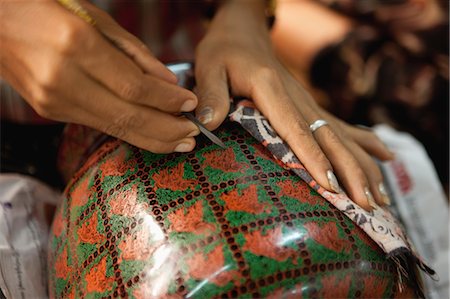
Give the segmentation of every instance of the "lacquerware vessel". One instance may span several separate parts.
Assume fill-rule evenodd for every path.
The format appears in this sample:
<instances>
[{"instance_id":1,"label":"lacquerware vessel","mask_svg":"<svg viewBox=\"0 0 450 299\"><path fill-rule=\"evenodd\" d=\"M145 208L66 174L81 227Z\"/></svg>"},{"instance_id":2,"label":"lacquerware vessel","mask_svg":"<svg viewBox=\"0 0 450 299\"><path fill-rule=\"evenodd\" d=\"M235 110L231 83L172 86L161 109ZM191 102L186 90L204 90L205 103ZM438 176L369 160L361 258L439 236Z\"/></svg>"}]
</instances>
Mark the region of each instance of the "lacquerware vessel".
<instances>
[{"instance_id":1,"label":"lacquerware vessel","mask_svg":"<svg viewBox=\"0 0 450 299\"><path fill-rule=\"evenodd\" d=\"M200 136L196 149L192 153L163 155L153 154L112 138L105 141L97 148L71 178L64 193L65 197L55 216L49 244L50 294L52 298L110 298L119 297L142 298L407 298L415 297L411 289L398 290L398 275L394 264L386 259L385 253L359 228L290 171L284 169L272 158L271 154L236 123L226 122L215 132L225 143L228 149L222 149ZM72 147L68 151L83 152Z\"/></svg>"}]
</instances>

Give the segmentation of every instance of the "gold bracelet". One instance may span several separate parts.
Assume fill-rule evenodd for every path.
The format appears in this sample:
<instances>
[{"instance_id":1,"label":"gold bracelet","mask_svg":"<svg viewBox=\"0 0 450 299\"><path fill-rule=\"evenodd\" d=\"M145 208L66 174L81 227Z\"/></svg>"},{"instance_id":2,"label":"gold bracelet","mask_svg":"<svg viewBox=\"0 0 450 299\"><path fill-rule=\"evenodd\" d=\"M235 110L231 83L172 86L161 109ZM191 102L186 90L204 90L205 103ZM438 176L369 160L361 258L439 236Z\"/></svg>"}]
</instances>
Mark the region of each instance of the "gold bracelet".
<instances>
[{"instance_id":1,"label":"gold bracelet","mask_svg":"<svg viewBox=\"0 0 450 299\"><path fill-rule=\"evenodd\" d=\"M92 25L95 25L95 21L89 14L81 5L77 0L57 0L61 5L76 15L84 20L88 23Z\"/></svg>"}]
</instances>

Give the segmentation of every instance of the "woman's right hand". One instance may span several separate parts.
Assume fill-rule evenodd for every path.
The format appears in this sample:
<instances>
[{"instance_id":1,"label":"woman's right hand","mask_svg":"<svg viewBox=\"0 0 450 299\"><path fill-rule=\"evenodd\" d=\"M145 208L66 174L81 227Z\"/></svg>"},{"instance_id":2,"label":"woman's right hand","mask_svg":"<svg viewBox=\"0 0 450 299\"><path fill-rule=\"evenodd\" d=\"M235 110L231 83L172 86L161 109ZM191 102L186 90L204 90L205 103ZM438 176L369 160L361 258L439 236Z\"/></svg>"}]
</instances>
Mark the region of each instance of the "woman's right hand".
<instances>
[{"instance_id":1,"label":"woman's right hand","mask_svg":"<svg viewBox=\"0 0 450 299\"><path fill-rule=\"evenodd\" d=\"M192 150L196 144L193 137L199 133L198 128L184 117L178 116L180 112L193 110L197 105L197 98L193 93L176 85L176 77L161 63L155 58L143 43L122 28L107 14L87 2L82 4L97 21L96 25L104 35L100 34L97 29L65 9L55 1L0 1L0 76L15 88L41 116L54 120L82 124L99 130L128 142L141 148L157 153Z\"/></svg>"}]
</instances>

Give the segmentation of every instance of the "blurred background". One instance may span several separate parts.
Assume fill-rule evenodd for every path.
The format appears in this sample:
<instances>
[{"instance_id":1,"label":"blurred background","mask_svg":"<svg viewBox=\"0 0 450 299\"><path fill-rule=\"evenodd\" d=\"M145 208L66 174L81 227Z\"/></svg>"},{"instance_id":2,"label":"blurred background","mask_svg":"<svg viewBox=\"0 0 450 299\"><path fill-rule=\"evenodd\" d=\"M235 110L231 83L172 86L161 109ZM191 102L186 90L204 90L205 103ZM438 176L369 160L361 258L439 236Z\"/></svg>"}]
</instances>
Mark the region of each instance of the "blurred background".
<instances>
[{"instance_id":1,"label":"blurred background","mask_svg":"<svg viewBox=\"0 0 450 299\"><path fill-rule=\"evenodd\" d=\"M436 168L440 179L448 196L449 168L449 54L449 25L448 20L449 2L434 0L278 0L277 17L272 36L276 50L284 63L291 71L310 91L319 103L334 114L350 123L370 126L381 123L387 124L399 130L410 133L424 145Z\"/></svg>"}]
</instances>

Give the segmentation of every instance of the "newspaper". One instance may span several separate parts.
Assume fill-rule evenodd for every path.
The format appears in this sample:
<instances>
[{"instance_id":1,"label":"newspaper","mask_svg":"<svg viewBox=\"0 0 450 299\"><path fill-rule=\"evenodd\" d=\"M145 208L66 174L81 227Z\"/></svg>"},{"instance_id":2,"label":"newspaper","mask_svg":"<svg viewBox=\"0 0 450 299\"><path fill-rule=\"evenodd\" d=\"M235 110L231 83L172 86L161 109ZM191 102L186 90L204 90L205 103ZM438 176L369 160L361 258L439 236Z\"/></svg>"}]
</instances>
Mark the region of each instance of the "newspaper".
<instances>
[{"instance_id":1,"label":"newspaper","mask_svg":"<svg viewBox=\"0 0 450 299\"><path fill-rule=\"evenodd\" d=\"M56 192L37 180L22 175L0 174L0 287L4 296L15 299L24 298L47 298L47 269L46 264L47 256L46 251L49 227L49 220L46 214L46 210L50 205L56 206L59 196Z\"/></svg>"},{"instance_id":2,"label":"newspaper","mask_svg":"<svg viewBox=\"0 0 450 299\"><path fill-rule=\"evenodd\" d=\"M427 298L434 299L450 298L449 293L449 208L448 201L440 183L435 170L423 146L409 134L398 132L385 125L379 125L374 128L375 132L396 155L396 160L380 164L393 200L393 209L404 225L411 240L417 251L424 260L428 264L437 272L437 281L427 276L423 276Z\"/></svg>"}]
</instances>

